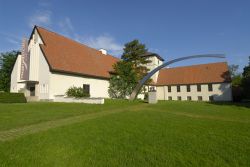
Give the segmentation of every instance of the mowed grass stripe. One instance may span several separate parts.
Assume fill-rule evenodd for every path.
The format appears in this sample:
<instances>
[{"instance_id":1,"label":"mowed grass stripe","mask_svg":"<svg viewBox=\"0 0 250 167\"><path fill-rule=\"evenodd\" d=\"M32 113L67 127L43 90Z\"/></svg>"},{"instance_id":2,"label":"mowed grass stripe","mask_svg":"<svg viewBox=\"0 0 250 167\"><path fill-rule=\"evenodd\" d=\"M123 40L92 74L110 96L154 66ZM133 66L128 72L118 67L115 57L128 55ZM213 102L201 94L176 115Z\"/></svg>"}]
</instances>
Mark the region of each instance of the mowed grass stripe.
<instances>
[{"instance_id":1,"label":"mowed grass stripe","mask_svg":"<svg viewBox=\"0 0 250 167\"><path fill-rule=\"evenodd\" d=\"M242 121L231 119L224 118L212 116L204 116L195 114L191 114L183 112L169 112L169 113L181 116L189 117L193 118L202 119L207 119L219 121L233 122L242 123L250 123L250 121Z\"/></svg>"},{"instance_id":2,"label":"mowed grass stripe","mask_svg":"<svg viewBox=\"0 0 250 167\"><path fill-rule=\"evenodd\" d=\"M71 117L57 120L40 123L22 127L21 128L17 128L4 131L0 131L0 141L6 141L11 140L24 135L36 133L42 131L44 131L54 128L67 125L85 121L87 120L94 119L100 117L106 116L106 115L118 113L130 110L135 111L143 109L141 108L143 107L134 106L132 107L122 108L113 110L97 112L98 113L83 114L85 115L75 116Z\"/></svg>"},{"instance_id":3,"label":"mowed grass stripe","mask_svg":"<svg viewBox=\"0 0 250 167\"><path fill-rule=\"evenodd\" d=\"M168 109L168 113L173 114L179 116L183 116L191 118L202 119L206 119L216 121L223 121L230 122L245 123L250 123L250 120L238 120L225 118L217 116L218 117L214 116L208 116L196 114L184 112L177 112L169 110ZM155 112L165 112L167 111L163 111L159 109L154 109ZM149 111L153 109L151 109L147 108L144 110L148 110Z\"/></svg>"}]
</instances>

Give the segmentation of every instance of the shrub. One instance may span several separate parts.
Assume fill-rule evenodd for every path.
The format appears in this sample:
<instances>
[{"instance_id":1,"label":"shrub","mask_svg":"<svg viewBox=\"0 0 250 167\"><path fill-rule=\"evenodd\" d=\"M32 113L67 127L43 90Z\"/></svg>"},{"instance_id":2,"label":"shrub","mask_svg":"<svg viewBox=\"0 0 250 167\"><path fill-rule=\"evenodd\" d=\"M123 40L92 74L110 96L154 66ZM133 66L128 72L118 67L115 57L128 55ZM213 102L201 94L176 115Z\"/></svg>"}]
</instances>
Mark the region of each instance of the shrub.
<instances>
[{"instance_id":1,"label":"shrub","mask_svg":"<svg viewBox=\"0 0 250 167\"><path fill-rule=\"evenodd\" d=\"M67 90L66 95L69 97L73 97L77 98L88 97L90 96L89 93L85 92L83 88L82 87L78 87L72 86L74 87L71 87Z\"/></svg>"},{"instance_id":2,"label":"shrub","mask_svg":"<svg viewBox=\"0 0 250 167\"><path fill-rule=\"evenodd\" d=\"M244 92L242 87L238 86L232 86L232 89L233 101L238 102L242 101Z\"/></svg>"},{"instance_id":3,"label":"shrub","mask_svg":"<svg viewBox=\"0 0 250 167\"><path fill-rule=\"evenodd\" d=\"M23 93L0 93L0 103L25 103L27 102L25 97Z\"/></svg>"}]
</instances>

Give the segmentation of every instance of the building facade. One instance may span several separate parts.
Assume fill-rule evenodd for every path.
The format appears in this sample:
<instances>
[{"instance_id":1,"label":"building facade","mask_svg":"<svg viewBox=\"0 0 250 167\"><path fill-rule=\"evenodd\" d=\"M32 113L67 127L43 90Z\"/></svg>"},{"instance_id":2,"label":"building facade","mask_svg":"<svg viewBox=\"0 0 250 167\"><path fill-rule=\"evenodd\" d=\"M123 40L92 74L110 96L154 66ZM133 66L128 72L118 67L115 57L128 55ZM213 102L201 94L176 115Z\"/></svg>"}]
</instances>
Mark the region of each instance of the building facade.
<instances>
[{"instance_id":1,"label":"building facade","mask_svg":"<svg viewBox=\"0 0 250 167\"><path fill-rule=\"evenodd\" d=\"M100 97L105 98L109 98L108 92L110 73L113 69L112 67L119 59L110 55L104 49L98 50L94 49L65 37L40 27L35 26L27 43L27 54L25 59L25 53L18 55L11 76L11 92L24 92L26 97L35 100L53 100L57 96L64 96L67 90L72 86L83 87L89 91L91 97L95 98ZM158 72L152 77L153 83L150 87L152 87L157 90L157 98L160 100L201 100L206 101L210 100L221 101L228 101L232 100L230 79L222 75L228 73L228 68L226 62L216 63L180 68L163 69ZM162 64L164 60L158 54L148 52L145 56L152 62L146 66L151 70ZM199 77L199 74L212 77ZM191 73L184 72L191 70ZM26 78L22 76L27 76Z\"/></svg>"}]
</instances>

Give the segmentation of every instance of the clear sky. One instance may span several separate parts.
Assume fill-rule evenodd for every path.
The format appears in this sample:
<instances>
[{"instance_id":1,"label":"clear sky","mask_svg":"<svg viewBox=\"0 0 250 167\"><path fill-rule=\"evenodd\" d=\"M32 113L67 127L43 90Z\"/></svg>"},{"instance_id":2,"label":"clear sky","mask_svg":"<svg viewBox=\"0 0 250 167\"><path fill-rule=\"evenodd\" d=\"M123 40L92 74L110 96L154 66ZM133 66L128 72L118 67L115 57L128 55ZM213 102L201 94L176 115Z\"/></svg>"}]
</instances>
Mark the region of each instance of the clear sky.
<instances>
[{"instance_id":1,"label":"clear sky","mask_svg":"<svg viewBox=\"0 0 250 167\"><path fill-rule=\"evenodd\" d=\"M0 52L9 51L15 49L20 49L22 37L29 37L34 24L42 26L51 30L69 37L98 49L103 48L107 49L110 53L119 57L122 51L122 48L125 43L134 39L138 39L145 44L150 51L158 53L166 60L188 55L211 53L222 53L226 54L228 63L240 65L240 71L248 62L248 56L250 56L250 0L142 0L77 0L0 0ZM191 64L212 62L224 60L197 59L176 64L179 65L187 65Z\"/></svg>"}]
</instances>

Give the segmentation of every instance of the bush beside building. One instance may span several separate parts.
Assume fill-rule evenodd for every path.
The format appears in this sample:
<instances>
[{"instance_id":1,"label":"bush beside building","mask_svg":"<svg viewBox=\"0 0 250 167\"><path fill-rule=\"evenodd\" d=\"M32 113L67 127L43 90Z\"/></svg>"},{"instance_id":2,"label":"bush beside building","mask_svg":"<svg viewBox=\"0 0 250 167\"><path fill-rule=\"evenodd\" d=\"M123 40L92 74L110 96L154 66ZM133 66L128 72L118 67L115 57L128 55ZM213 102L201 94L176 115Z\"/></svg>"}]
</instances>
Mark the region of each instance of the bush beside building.
<instances>
[{"instance_id":1,"label":"bush beside building","mask_svg":"<svg viewBox=\"0 0 250 167\"><path fill-rule=\"evenodd\" d=\"M0 103L26 103L27 101L23 93L0 93Z\"/></svg>"}]
</instances>

